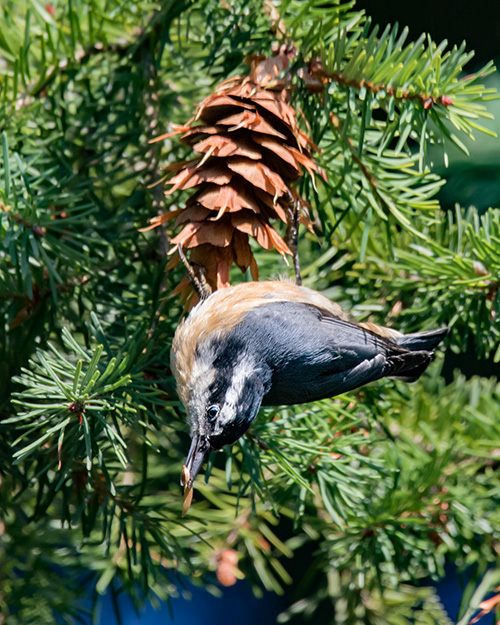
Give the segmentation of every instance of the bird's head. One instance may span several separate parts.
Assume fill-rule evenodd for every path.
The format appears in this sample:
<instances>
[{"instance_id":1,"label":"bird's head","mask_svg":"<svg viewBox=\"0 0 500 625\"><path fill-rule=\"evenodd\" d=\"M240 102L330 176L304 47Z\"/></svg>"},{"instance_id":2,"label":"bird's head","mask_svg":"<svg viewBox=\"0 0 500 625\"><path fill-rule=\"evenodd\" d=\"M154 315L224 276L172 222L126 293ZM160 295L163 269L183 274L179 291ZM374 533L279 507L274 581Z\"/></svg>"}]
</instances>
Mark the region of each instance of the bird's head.
<instances>
[{"instance_id":1,"label":"bird's head","mask_svg":"<svg viewBox=\"0 0 500 625\"><path fill-rule=\"evenodd\" d=\"M191 427L192 442L186 462L190 476L187 487L191 487L195 478L211 450L218 450L237 441L248 429L258 413L264 395L268 386L269 375L246 353L235 346L228 350L220 351L214 350L207 346L205 350L198 351L191 374L189 397L186 406Z\"/></svg>"}]
</instances>

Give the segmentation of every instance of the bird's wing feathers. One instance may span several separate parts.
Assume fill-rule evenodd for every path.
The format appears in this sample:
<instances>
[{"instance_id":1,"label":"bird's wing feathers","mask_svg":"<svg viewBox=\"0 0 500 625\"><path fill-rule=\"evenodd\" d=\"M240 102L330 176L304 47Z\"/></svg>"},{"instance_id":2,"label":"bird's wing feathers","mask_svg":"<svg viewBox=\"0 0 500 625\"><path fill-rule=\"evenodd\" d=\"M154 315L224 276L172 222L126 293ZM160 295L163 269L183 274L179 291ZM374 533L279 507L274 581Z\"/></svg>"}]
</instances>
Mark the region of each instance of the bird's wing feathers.
<instances>
[{"instance_id":1,"label":"bird's wing feathers","mask_svg":"<svg viewBox=\"0 0 500 625\"><path fill-rule=\"evenodd\" d=\"M264 405L303 403L340 394L386 376L398 375L430 361L430 354L426 352L410 352L392 340L339 317L309 303L289 302L273 302L266 305L253 309L233 331L240 337L242 345L254 346L255 352L262 356L273 372L271 387L264 399Z\"/></svg>"},{"instance_id":2,"label":"bird's wing feathers","mask_svg":"<svg viewBox=\"0 0 500 625\"><path fill-rule=\"evenodd\" d=\"M331 326L331 330L338 336L347 342L352 342L353 347L359 343L362 345L368 345L377 351L385 354L406 352L406 350L399 345L389 333L389 329L371 324L361 325L338 317L318 308L318 312L321 316L320 321L322 324ZM376 330L387 330L383 333Z\"/></svg>"},{"instance_id":3,"label":"bird's wing feathers","mask_svg":"<svg viewBox=\"0 0 500 625\"><path fill-rule=\"evenodd\" d=\"M408 382L415 381L425 370L432 359L432 351L447 333L447 329L425 333L421 335L409 335L405 336L388 328L378 326L374 324L356 324L342 320L328 314L323 314L322 323L332 323L345 336L352 346L360 350L360 341L369 344L380 354L384 356L383 374L378 377L390 377ZM366 380L358 384L350 387L355 388L372 380ZM349 374L349 380L354 383L353 370Z\"/></svg>"}]
</instances>

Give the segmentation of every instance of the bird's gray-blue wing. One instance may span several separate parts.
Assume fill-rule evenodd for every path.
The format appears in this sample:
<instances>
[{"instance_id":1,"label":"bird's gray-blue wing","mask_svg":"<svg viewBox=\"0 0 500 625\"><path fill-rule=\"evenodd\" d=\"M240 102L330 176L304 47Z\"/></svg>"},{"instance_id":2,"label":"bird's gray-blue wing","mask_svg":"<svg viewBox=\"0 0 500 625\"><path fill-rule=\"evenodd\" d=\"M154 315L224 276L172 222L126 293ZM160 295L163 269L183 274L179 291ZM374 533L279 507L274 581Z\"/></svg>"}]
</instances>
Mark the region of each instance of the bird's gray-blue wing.
<instances>
[{"instance_id":1,"label":"bird's gray-blue wing","mask_svg":"<svg viewBox=\"0 0 500 625\"><path fill-rule=\"evenodd\" d=\"M383 377L393 375L421 364L426 366L432 357L429 352L411 352L393 341L369 331L356 324L345 321L311 305L294 302L273 302L254 309L247 314L242 322L232 330L235 345L240 344L260 357L271 370L271 385L263 400L263 405L273 405L303 403L337 395Z\"/></svg>"}]
</instances>

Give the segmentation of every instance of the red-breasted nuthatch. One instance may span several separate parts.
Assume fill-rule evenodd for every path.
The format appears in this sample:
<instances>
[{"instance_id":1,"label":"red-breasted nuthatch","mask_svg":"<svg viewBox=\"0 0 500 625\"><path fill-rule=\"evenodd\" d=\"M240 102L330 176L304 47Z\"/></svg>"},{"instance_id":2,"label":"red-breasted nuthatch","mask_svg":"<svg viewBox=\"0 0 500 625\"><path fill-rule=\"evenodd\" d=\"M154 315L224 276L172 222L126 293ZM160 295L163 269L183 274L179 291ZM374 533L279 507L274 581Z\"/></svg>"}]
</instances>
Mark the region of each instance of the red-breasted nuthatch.
<instances>
[{"instance_id":1,"label":"red-breasted nuthatch","mask_svg":"<svg viewBox=\"0 0 500 625\"><path fill-rule=\"evenodd\" d=\"M404 335L394 330L369 323L354 323L340 307L316 291L284 281L244 283L215 292L196 306L176 330L171 353L171 362L180 398L186 408L190 423L192 441L186 463L186 489L191 489L194 480L210 451L233 443L246 432L257 415L260 407L303 403L335 396L387 376L412 382L422 374L433 358L433 351L448 332L448 328L415 334Z\"/></svg>"}]
</instances>

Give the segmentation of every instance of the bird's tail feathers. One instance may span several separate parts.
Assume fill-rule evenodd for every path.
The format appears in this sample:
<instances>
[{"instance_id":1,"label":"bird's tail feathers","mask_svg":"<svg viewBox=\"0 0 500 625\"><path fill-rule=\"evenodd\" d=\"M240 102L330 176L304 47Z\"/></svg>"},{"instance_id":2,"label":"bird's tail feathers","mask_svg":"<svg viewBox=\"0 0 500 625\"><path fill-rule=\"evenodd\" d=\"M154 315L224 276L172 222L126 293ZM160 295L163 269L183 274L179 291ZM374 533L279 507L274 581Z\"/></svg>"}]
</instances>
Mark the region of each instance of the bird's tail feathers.
<instances>
[{"instance_id":1,"label":"bird's tail feathers","mask_svg":"<svg viewBox=\"0 0 500 625\"><path fill-rule=\"evenodd\" d=\"M388 377L392 379L399 380L406 382L414 382L422 375L430 363L433 359L433 353L426 351L418 351L416 352L408 352L404 354L400 354L395 358L391 358L392 370Z\"/></svg>"},{"instance_id":2,"label":"bird's tail feathers","mask_svg":"<svg viewBox=\"0 0 500 625\"><path fill-rule=\"evenodd\" d=\"M397 338L397 343L408 351L391 359L393 366L393 374L389 377L407 382L412 382L418 379L424 372L434 357L433 351L446 336L449 332L449 328L442 328L437 330L405 335Z\"/></svg>"},{"instance_id":3,"label":"bird's tail feathers","mask_svg":"<svg viewBox=\"0 0 500 625\"><path fill-rule=\"evenodd\" d=\"M404 335L396 339L396 342L402 347L410 351L433 351L446 336L449 332L449 328L439 328L441 329L417 333Z\"/></svg>"}]
</instances>

